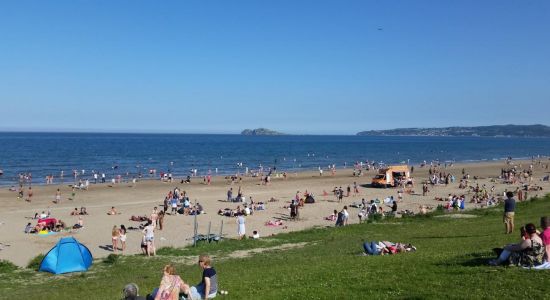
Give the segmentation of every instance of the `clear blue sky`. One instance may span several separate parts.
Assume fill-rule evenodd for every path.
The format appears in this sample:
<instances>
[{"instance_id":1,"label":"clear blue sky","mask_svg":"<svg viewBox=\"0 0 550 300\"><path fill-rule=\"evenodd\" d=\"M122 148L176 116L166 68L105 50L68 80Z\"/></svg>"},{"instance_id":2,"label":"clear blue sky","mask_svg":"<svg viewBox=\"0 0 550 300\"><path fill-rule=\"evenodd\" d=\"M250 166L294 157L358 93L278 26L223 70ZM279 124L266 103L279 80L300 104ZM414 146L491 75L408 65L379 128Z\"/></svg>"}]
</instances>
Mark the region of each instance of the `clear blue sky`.
<instances>
[{"instance_id":1,"label":"clear blue sky","mask_svg":"<svg viewBox=\"0 0 550 300\"><path fill-rule=\"evenodd\" d=\"M550 1L318 1L72 1L0 1L0 130L72 130L207 133L237 133L246 128L266 127L289 133L306 134L353 134L361 130L435 126L549 123L550 99Z\"/></svg>"}]
</instances>

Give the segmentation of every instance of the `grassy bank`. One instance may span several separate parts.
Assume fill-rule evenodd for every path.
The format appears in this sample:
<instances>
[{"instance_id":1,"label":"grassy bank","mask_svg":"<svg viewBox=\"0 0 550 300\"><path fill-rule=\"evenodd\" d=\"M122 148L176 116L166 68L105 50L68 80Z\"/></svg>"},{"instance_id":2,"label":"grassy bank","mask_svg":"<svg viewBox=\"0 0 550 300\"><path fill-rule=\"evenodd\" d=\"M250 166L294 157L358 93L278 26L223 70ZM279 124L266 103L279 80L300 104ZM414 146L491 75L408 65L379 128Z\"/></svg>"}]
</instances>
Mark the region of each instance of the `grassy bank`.
<instances>
[{"instance_id":1,"label":"grassy bank","mask_svg":"<svg viewBox=\"0 0 550 300\"><path fill-rule=\"evenodd\" d=\"M493 209L469 211L470 218L451 218L446 215L385 220L376 223L355 225L342 228L321 228L284 234L260 240L226 241L216 244L201 244L198 248L162 249L159 256L150 259L140 256L129 256L95 261L89 272L60 276L55 276L26 269L18 269L6 263L0 264L0 299L120 299L122 286L130 282L137 283L143 295L152 290L160 281L163 264L173 263L184 280L193 283L200 282L200 271L196 263L198 253L208 253L215 256L215 266L219 273L220 288L230 292L217 299L348 299L387 298L541 298L550 293L550 271L533 271L510 267L490 267L485 263L492 257L491 248L518 241L519 234L503 235L501 206ZM360 256L363 240L383 240L412 243L418 248L418 252L391 256ZM545 198L518 204L516 215L516 226L531 222L537 225L541 216L550 213L550 196Z\"/></svg>"}]
</instances>

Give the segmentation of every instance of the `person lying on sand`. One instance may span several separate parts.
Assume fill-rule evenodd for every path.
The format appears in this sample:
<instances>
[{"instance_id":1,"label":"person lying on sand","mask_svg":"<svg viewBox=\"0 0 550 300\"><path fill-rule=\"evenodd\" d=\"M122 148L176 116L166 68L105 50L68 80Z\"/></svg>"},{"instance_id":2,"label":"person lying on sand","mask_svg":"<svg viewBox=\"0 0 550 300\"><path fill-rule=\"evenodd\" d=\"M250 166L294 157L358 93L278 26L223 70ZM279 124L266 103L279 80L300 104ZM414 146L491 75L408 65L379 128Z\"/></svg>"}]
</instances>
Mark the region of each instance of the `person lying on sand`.
<instances>
[{"instance_id":1,"label":"person lying on sand","mask_svg":"<svg viewBox=\"0 0 550 300\"><path fill-rule=\"evenodd\" d=\"M144 222L142 221L147 221L149 220L147 216L136 216L132 215L129 220L133 221Z\"/></svg>"},{"instance_id":2,"label":"person lying on sand","mask_svg":"<svg viewBox=\"0 0 550 300\"><path fill-rule=\"evenodd\" d=\"M265 226L276 227L284 225L282 224L284 223L280 220L276 220L274 221L270 220L265 223Z\"/></svg>"}]
</instances>

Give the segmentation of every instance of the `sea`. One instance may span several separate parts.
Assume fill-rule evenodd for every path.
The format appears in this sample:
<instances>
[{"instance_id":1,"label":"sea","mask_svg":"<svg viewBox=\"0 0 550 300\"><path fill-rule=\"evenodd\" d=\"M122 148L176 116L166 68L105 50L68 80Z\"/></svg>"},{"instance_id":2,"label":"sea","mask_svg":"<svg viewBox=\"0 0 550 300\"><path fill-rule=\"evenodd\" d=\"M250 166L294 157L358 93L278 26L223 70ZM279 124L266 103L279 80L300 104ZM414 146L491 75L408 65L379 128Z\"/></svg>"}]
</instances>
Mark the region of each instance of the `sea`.
<instances>
[{"instance_id":1,"label":"sea","mask_svg":"<svg viewBox=\"0 0 550 300\"><path fill-rule=\"evenodd\" d=\"M75 181L73 174L77 174L77 179L91 178L93 172L105 173L108 179L116 176L150 178L150 170L156 170L156 176L163 172L171 173L176 177L185 177L197 169L197 176L211 175L228 175L250 171L273 168L281 172L291 172L327 168L333 165L337 168L351 168L357 162L374 162L386 164L417 164L434 161L443 163L493 161L511 157L515 159L528 159L534 157L546 157L550 155L550 138L486 137L445 137L304 135L258 136L204 134L143 134L99 133L48 133L0 132L0 170L4 171L0 178L0 185L5 186L17 184L21 173L32 174L32 184L44 184L46 175L54 175L54 183Z\"/></svg>"}]
</instances>

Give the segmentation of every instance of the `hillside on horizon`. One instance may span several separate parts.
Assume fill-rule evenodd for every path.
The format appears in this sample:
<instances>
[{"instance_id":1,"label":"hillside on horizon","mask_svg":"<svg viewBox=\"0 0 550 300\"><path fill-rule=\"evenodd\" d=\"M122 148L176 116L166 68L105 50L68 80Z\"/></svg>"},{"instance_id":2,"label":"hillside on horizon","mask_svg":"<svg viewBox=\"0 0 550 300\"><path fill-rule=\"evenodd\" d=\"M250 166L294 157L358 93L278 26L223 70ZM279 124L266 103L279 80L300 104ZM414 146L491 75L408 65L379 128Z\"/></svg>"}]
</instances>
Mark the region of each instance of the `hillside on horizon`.
<instances>
[{"instance_id":1,"label":"hillside on horizon","mask_svg":"<svg viewBox=\"0 0 550 300\"><path fill-rule=\"evenodd\" d=\"M424 128L401 128L385 130L374 130L357 132L357 135L364 136L469 136L492 137L550 137L550 126L538 124L530 125L515 125L509 124L507 125L495 125L485 126L463 127L458 127Z\"/></svg>"}]
</instances>

